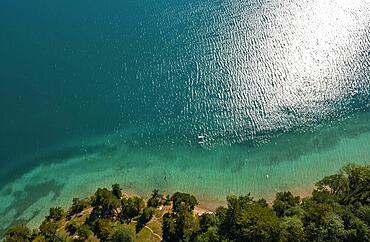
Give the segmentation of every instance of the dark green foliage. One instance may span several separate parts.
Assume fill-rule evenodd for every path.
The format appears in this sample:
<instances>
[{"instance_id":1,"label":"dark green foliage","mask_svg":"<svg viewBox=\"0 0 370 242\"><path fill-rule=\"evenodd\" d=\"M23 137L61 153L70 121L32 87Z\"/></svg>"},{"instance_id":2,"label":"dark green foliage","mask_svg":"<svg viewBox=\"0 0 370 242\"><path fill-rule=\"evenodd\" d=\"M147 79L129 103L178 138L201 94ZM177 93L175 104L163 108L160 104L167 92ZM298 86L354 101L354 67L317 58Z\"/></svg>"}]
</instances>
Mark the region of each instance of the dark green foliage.
<instances>
[{"instance_id":1,"label":"dark green foliage","mask_svg":"<svg viewBox=\"0 0 370 242\"><path fill-rule=\"evenodd\" d=\"M321 204L313 203L306 209L304 218L303 219L304 224L306 225L311 224L315 224L315 227L318 227L324 224L325 222L326 217L332 212L332 207L326 204Z\"/></svg>"},{"instance_id":2,"label":"dark green foliage","mask_svg":"<svg viewBox=\"0 0 370 242\"><path fill-rule=\"evenodd\" d=\"M370 206L364 206L360 205L360 206L355 208L355 212L354 210L356 216L365 222L369 227L370 223Z\"/></svg>"},{"instance_id":3,"label":"dark green foliage","mask_svg":"<svg viewBox=\"0 0 370 242\"><path fill-rule=\"evenodd\" d=\"M257 199L257 203L263 207L268 207L268 205L267 201L263 198L262 198L258 200Z\"/></svg>"},{"instance_id":4,"label":"dark green foliage","mask_svg":"<svg viewBox=\"0 0 370 242\"><path fill-rule=\"evenodd\" d=\"M77 241L81 242L88 241L88 239L91 233L92 233L90 229L87 225L84 224L80 226L77 229L76 234L78 238Z\"/></svg>"},{"instance_id":5,"label":"dark green foliage","mask_svg":"<svg viewBox=\"0 0 370 242\"><path fill-rule=\"evenodd\" d=\"M162 199L162 194L159 193L159 190L155 189L155 191L154 189L151 196L148 200L147 205L149 207L156 208L163 204Z\"/></svg>"},{"instance_id":6,"label":"dark green foliage","mask_svg":"<svg viewBox=\"0 0 370 242\"><path fill-rule=\"evenodd\" d=\"M370 232L369 228L366 223L359 218L354 215L351 211L345 210L343 216L342 214L342 218L344 222L345 227L347 230L347 236L346 241L370 241Z\"/></svg>"},{"instance_id":7,"label":"dark green foliage","mask_svg":"<svg viewBox=\"0 0 370 242\"><path fill-rule=\"evenodd\" d=\"M30 229L28 228L24 225L17 225L7 230L5 234L5 241L8 242L27 242L32 241L32 235Z\"/></svg>"},{"instance_id":8,"label":"dark green foliage","mask_svg":"<svg viewBox=\"0 0 370 242\"><path fill-rule=\"evenodd\" d=\"M203 213L199 218L199 223L200 231L203 233L207 232L209 228L214 227L216 227L218 224L218 219L215 214Z\"/></svg>"},{"instance_id":9,"label":"dark green foliage","mask_svg":"<svg viewBox=\"0 0 370 242\"><path fill-rule=\"evenodd\" d=\"M132 219L140 214L141 210L145 207L145 203L143 199L138 197L131 197L133 198L124 199L120 202L122 202L122 210L120 216L120 221L129 223Z\"/></svg>"},{"instance_id":10,"label":"dark green foliage","mask_svg":"<svg viewBox=\"0 0 370 242\"><path fill-rule=\"evenodd\" d=\"M370 166L365 166L349 165L341 169L347 174L349 190L341 196L341 203L346 204L351 204L360 203L364 205L370 205Z\"/></svg>"},{"instance_id":11,"label":"dark green foliage","mask_svg":"<svg viewBox=\"0 0 370 242\"><path fill-rule=\"evenodd\" d=\"M331 213L327 218L325 226L326 233L324 239L326 241L334 241L332 242L339 241L345 241L347 233L346 228L345 230L344 222L340 216L334 213Z\"/></svg>"},{"instance_id":12,"label":"dark green foliage","mask_svg":"<svg viewBox=\"0 0 370 242\"><path fill-rule=\"evenodd\" d=\"M189 211L189 207L184 204L179 204L176 210L171 213L166 213L163 217L162 228L163 238L166 242L189 241L194 241L198 231L199 231L199 227L198 220L194 217L192 212Z\"/></svg>"},{"instance_id":13,"label":"dark green foliage","mask_svg":"<svg viewBox=\"0 0 370 242\"><path fill-rule=\"evenodd\" d=\"M170 195L166 195L166 197L164 201L163 202L164 207L165 206L169 206L171 202L171 196Z\"/></svg>"},{"instance_id":14,"label":"dark green foliage","mask_svg":"<svg viewBox=\"0 0 370 242\"><path fill-rule=\"evenodd\" d=\"M70 234L68 235L74 235L76 232L78 228L78 224L75 222L69 222L66 226L65 230Z\"/></svg>"},{"instance_id":15,"label":"dark green foliage","mask_svg":"<svg viewBox=\"0 0 370 242\"><path fill-rule=\"evenodd\" d=\"M171 198L171 199L173 203L173 210L176 211L179 209L182 204L190 211L193 211L195 206L199 203L198 202L194 196L186 193L176 192L176 194L175 192Z\"/></svg>"},{"instance_id":16,"label":"dark green foliage","mask_svg":"<svg viewBox=\"0 0 370 242\"><path fill-rule=\"evenodd\" d=\"M121 199L122 197L122 190L119 184L113 184L112 187L112 193L116 198Z\"/></svg>"},{"instance_id":17,"label":"dark green foliage","mask_svg":"<svg viewBox=\"0 0 370 242\"><path fill-rule=\"evenodd\" d=\"M337 195L342 194L348 191L348 179L343 175L345 174L337 174L329 176L328 176L324 178L320 181L316 183L317 189L319 191L325 191L329 193L334 196Z\"/></svg>"},{"instance_id":18,"label":"dark green foliage","mask_svg":"<svg viewBox=\"0 0 370 242\"><path fill-rule=\"evenodd\" d=\"M270 208L262 206L248 195L239 197L231 196L227 198L228 206L226 213L220 221L220 234L222 238L234 241L279 241L280 237L281 227L279 219Z\"/></svg>"},{"instance_id":19,"label":"dark green foliage","mask_svg":"<svg viewBox=\"0 0 370 242\"><path fill-rule=\"evenodd\" d=\"M164 241L169 241L167 242L175 241L176 235L176 222L172 213L166 213L165 215L164 213L162 224L162 232Z\"/></svg>"},{"instance_id":20,"label":"dark green foliage","mask_svg":"<svg viewBox=\"0 0 370 242\"><path fill-rule=\"evenodd\" d=\"M277 216L281 217L285 215L287 215L288 210L298 205L300 201L300 198L298 197L294 197L291 192L287 191L289 192L281 192L277 193L272 207Z\"/></svg>"},{"instance_id":21,"label":"dark green foliage","mask_svg":"<svg viewBox=\"0 0 370 242\"><path fill-rule=\"evenodd\" d=\"M316 190L312 192L312 200L316 202L317 203L321 203L332 204L337 203L339 202L338 197L331 195L328 191Z\"/></svg>"},{"instance_id":22,"label":"dark green foliage","mask_svg":"<svg viewBox=\"0 0 370 242\"><path fill-rule=\"evenodd\" d=\"M300 218L296 217L292 216L294 217L285 217L282 219L281 226L282 231L281 232L281 241L286 242L300 242L305 241L305 236L303 224Z\"/></svg>"},{"instance_id":23,"label":"dark green foliage","mask_svg":"<svg viewBox=\"0 0 370 242\"><path fill-rule=\"evenodd\" d=\"M152 219L154 212L152 208L144 208L139 218L138 217L138 222L136 226L136 231L137 233Z\"/></svg>"},{"instance_id":24,"label":"dark green foliage","mask_svg":"<svg viewBox=\"0 0 370 242\"><path fill-rule=\"evenodd\" d=\"M49 213L49 214L46 218L47 220L52 221L58 221L62 219L64 215L64 211L63 209L59 207L54 207L56 208L50 208Z\"/></svg>"},{"instance_id":25,"label":"dark green foliage","mask_svg":"<svg viewBox=\"0 0 370 242\"><path fill-rule=\"evenodd\" d=\"M69 214L71 216L75 214L77 214L81 212L90 205L86 200L77 198L73 198L72 206L70 207Z\"/></svg>"},{"instance_id":26,"label":"dark green foliage","mask_svg":"<svg viewBox=\"0 0 370 242\"><path fill-rule=\"evenodd\" d=\"M111 218L118 215L118 209L120 206L120 200L115 196L114 196L112 192L105 188L101 189L100 187L96 192L94 196L91 204L94 208L95 212L98 217Z\"/></svg>"},{"instance_id":27,"label":"dark green foliage","mask_svg":"<svg viewBox=\"0 0 370 242\"><path fill-rule=\"evenodd\" d=\"M109 236L112 229L112 225L111 225L109 220L100 218L98 219L96 219L93 223L91 229L96 237L102 241L108 241Z\"/></svg>"},{"instance_id":28,"label":"dark green foliage","mask_svg":"<svg viewBox=\"0 0 370 242\"><path fill-rule=\"evenodd\" d=\"M56 222L47 220L44 220L40 226L39 228L40 232L40 234L44 236L46 240L50 242L59 241L63 241L57 233L58 225Z\"/></svg>"},{"instance_id":29,"label":"dark green foliage","mask_svg":"<svg viewBox=\"0 0 370 242\"><path fill-rule=\"evenodd\" d=\"M197 242L216 242L220 241L220 237L219 236L217 227L210 227L203 233L198 235L195 240Z\"/></svg>"},{"instance_id":30,"label":"dark green foliage","mask_svg":"<svg viewBox=\"0 0 370 242\"><path fill-rule=\"evenodd\" d=\"M144 209L138 220L138 222L144 225L152 219L154 213L153 209L149 208L144 208Z\"/></svg>"},{"instance_id":31,"label":"dark green foliage","mask_svg":"<svg viewBox=\"0 0 370 242\"><path fill-rule=\"evenodd\" d=\"M121 228L116 230L112 233L112 234L109 240L111 242L134 242L133 237L130 231L126 229Z\"/></svg>"}]
</instances>

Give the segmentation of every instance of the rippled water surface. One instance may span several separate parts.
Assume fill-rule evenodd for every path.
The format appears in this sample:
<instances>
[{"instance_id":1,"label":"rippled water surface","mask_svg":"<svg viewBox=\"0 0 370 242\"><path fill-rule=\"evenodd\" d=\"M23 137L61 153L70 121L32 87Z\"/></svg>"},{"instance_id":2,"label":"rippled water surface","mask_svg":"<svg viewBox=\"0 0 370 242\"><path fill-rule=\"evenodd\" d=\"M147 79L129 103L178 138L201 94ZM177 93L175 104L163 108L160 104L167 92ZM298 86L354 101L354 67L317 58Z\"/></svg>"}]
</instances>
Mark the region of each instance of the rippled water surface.
<instances>
[{"instance_id":1,"label":"rippled water surface","mask_svg":"<svg viewBox=\"0 0 370 242\"><path fill-rule=\"evenodd\" d=\"M155 187L168 192L181 190L194 193L209 205L232 193L240 194L250 192L258 196L271 196L276 191L290 189L299 193L312 186L315 180L336 170L349 161L370 163L370 4L368 0L242 1L193 0L183 1L126 0L98 1L26 1L0 0L0 110L0 157L1 161L0 178L0 224L4 227L14 221L28 221L35 225L46 213L40 208L55 204L68 205L72 197L86 195L97 187L119 182L126 188L145 194ZM198 135L204 136L204 144L198 145Z\"/></svg>"}]
</instances>

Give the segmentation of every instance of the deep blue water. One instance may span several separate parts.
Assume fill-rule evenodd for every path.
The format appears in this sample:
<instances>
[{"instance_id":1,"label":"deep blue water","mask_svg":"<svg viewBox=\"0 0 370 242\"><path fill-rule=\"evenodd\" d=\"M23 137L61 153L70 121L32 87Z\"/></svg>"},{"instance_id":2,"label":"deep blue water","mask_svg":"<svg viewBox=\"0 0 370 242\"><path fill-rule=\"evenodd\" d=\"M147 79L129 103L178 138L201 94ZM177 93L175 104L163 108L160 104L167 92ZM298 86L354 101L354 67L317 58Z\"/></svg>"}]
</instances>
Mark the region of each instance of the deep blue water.
<instances>
[{"instance_id":1,"label":"deep blue water","mask_svg":"<svg viewBox=\"0 0 370 242\"><path fill-rule=\"evenodd\" d=\"M26 1L0 0L0 160L1 164L0 181L4 184L23 172L23 168L41 163L43 159L29 159L51 148L76 139L77 151L89 137L112 133L135 127L136 136L132 136L137 142L150 143L163 147L175 143L193 144L199 134L205 135L209 144L240 145L251 146L269 142L273 137L285 133L313 132L317 127L350 118L358 113L367 112L370 107L370 7L369 1L327 1L323 3L315 0L295 1L223 1L199 0L177 1L127 0L99 1L54 1L38 0Z\"/></svg>"}]
</instances>

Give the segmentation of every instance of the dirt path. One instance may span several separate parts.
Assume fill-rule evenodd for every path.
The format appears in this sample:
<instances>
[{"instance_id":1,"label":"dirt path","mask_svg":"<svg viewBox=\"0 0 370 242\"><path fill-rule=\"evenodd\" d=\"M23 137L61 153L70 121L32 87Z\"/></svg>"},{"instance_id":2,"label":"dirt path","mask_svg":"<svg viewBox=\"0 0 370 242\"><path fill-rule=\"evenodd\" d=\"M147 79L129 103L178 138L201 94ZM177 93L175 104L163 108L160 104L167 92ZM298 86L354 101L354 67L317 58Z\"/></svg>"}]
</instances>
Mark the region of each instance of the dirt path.
<instances>
[{"instance_id":1,"label":"dirt path","mask_svg":"<svg viewBox=\"0 0 370 242\"><path fill-rule=\"evenodd\" d=\"M160 239L161 242L163 240L161 236L154 232L151 228L146 225L144 227L148 229L152 234Z\"/></svg>"}]
</instances>

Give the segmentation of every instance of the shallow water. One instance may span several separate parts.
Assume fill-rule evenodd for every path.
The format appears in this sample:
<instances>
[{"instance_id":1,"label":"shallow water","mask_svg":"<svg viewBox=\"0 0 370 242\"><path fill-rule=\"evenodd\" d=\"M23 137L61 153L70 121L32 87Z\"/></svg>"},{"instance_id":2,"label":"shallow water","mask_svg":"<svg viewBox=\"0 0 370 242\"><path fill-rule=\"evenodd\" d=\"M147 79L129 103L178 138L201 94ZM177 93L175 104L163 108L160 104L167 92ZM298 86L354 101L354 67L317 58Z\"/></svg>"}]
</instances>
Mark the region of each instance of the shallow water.
<instances>
[{"instance_id":1,"label":"shallow water","mask_svg":"<svg viewBox=\"0 0 370 242\"><path fill-rule=\"evenodd\" d=\"M180 190L194 193L203 203L216 204L228 194L241 194L250 192L255 196L271 197L274 192L288 189L299 193L312 187L317 179L336 171L347 162L369 163L370 153L370 3L364 0L248 1L155 1L149 0L100 2L95 0L81 1L45 2L40 0L24 2L0 0L0 63L1 69L0 107L3 111L0 120L0 157L1 161L0 182L0 225L4 227L15 221L26 221L35 226L45 214L47 207L62 204L67 207L73 197L89 195L99 186L109 186L117 181L127 189L145 195L155 188L168 192ZM205 135L205 145L196 144L198 135Z\"/></svg>"}]
</instances>

